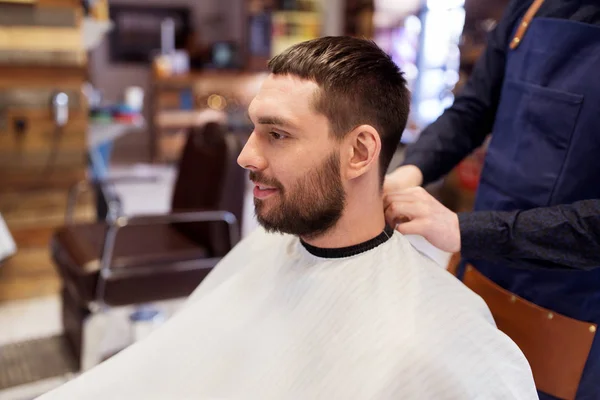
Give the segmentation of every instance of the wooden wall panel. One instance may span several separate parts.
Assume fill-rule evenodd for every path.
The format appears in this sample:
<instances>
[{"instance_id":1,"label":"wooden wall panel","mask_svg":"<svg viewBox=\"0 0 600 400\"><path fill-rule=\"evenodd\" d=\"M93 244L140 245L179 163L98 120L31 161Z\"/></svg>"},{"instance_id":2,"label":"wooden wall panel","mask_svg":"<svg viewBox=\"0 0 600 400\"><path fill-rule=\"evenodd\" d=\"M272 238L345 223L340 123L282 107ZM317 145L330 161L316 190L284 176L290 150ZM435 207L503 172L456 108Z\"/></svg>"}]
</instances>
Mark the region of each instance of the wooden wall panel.
<instances>
[{"instance_id":1,"label":"wooden wall panel","mask_svg":"<svg viewBox=\"0 0 600 400\"><path fill-rule=\"evenodd\" d=\"M54 170L53 173L40 176L35 176L36 172L25 171L9 172L3 171L0 174L0 186L3 191L8 190L13 191L17 190L22 191L36 190L46 188L61 189L67 191L75 183L86 177L86 168L80 168L78 169L62 169Z\"/></svg>"},{"instance_id":2,"label":"wooden wall panel","mask_svg":"<svg viewBox=\"0 0 600 400\"><path fill-rule=\"evenodd\" d=\"M28 249L20 249L17 255L7 261L0 269L0 302L5 301L32 298L58 294L60 288L60 280L56 271L53 267L49 252L46 247Z\"/></svg>"},{"instance_id":3,"label":"wooden wall panel","mask_svg":"<svg viewBox=\"0 0 600 400\"><path fill-rule=\"evenodd\" d=\"M42 226L44 227L24 228L13 228L11 233L15 242L19 243L20 249L43 248L49 244L56 230L56 226Z\"/></svg>"},{"instance_id":4,"label":"wooden wall panel","mask_svg":"<svg viewBox=\"0 0 600 400\"><path fill-rule=\"evenodd\" d=\"M48 51L83 51L83 38L79 28L42 28L5 26L0 28L0 49L9 50Z\"/></svg>"},{"instance_id":5,"label":"wooden wall panel","mask_svg":"<svg viewBox=\"0 0 600 400\"><path fill-rule=\"evenodd\" d=\"M86 52L83 45L81 0L36 0L29 6L0 3L0 211L17 245L17 253L0 266L0 301L29 298L59 293L60 282L51 258L49 245L54 232L64 224L69 189L87 175L87 140L88 112L82 88L88 77ZM56 129L50 109L51 96L58 91L66 92L69 97L69 123L60 130ZM75 219L92 220L95 216L95 206L92 195L88 193L76 207Z\"/></svg>"},{"instance_id":6,"label":"wooden wall panel","mask_svg":"<svg viewBox=\"0 0 600 400\"><path fill-rule=\"evenodd\" d=\"M36 191L30 193L14 192L0 194L0 208L18 248L17 254L6 261L0 268L0 301L23 299L57 294L60 288L60 280L51 257L50 248L50 241L56 230L64 224L67 199L67 191L54 189ZM90 193L83 194L74 213L75 220L82 221L89 221L93 219L95 211L94 202Z\"/></svg>"},{"instance_id":7,"label":"wooden wall panel","mask_svg":"<svg viewBox=\"0 0 600 400\"><path fill-rule=\"evenodd\" d=\"M81 4L80 0L36 0L36 6L39 7L49 8L56 7L76 9L80 8Z\"/></svg>"},{"instance_id":8,"label":"wooden wall panel","mask_svg":"<svg viewBox=\"0 0 600 400\"><path fill-rule=\"evenodd\" d=\"M15 231L23 229L33 232L33 228L38 226L42 228L55 227L59 227L63 225L65 220L65 213L68 195L65 190L57 189L48 189L42 190L32 191L28 193L18 192L12 192L0 194L0 209L7 224ZM82 195L77 207L75 209L75 219L84 221L92 219L94 214L93 202L90 193L84 196Z\"/></svg>"},{"instance_id":9,"label":"wooden wall panel","mask_svg":"<svg viewBox=\"0 0 600 400\"><path fill-rule=\"evenodd\" d=\"M4 112L4 125L0 132L0 193L10 190L29 190L47 187L58 187L65 190L76 182L85 178L87 167L87 141L86 137L87 121L85 114L82 110L71 110L68 124L64 128L57 130L53 123L49 109L45 108L11 108ZM24 129L17 131L17 123L23 123Z\"/></svg>"},{"instance_id":10,"label":"wooden wall panel","mask_svg":"<svg viewBox=\"0 0 600 400\"><path fill-rule=\"evenodd\" d=\"M18 67L24 64L32 64L41 67L50 66L48 65L64 67L79 66L84 66L87 61L87 54L84 52L77 52L58 50L53 51L37 52L22 50L4 50L0 49L0 63L4 66L14 66ZM4 76L4 78L8 78L8 76Z\"/></svg>"},{"instance_id":11,"label":"wooden wall panel","mask_svg":"<svg viewBox=\"0 0 600 400\"><path fill-rule=\"evenodd\" d=\"M5 26L33 26L56 27L76 27L78 22L78 13L75 8L57 7L25 7L16 4L14 5L3 5L0 15L0 25Z\"/></svg>"},{"instance_id":12,"label":"wooden wall panel","mask_svg":"<svg viewBox=\"0 0 600 400\"><path fill-rule=\"evenodd\" d=\"M48 82L48 86L40 87L41 85L32 86L28 88L21 84L18 88L0 88L0 112L4 113L15 108L28 109L34 114L28 118L41 118L37 115L43 115L44 119L50 117L49 109L52 96L58 91L63 91L69 96L69 105L71 109L80 109L86 104L82 104L82 95L80 89L82 83L78 83L78 88L70 88L60 81L54 80L54 82ZM17 87L17 81L13 84Z\"/></svg>"},{"instance_id":13,"label":"wooden wall panel","mask_svg":"<svg viewBox=\"0 0 600 400\"><path fill-rule=\"evenodd\" d=\"M9 89L36 89L41 90L56 89L67 90L79 94L83 83L87 77L87 72L85 68L78 67L52 66L30 66L26 67L22 66L4 65L0 65L0 89L6 90Z\"/></svg>"},{"instance_id":14,"label":"wooden wall panel","mask_svg":"<svg viewBox=\"0 0 600 400\"><path fill-rule=\"evenodd\" d=\"M0 132L0 153L4 151L17 152L32 152L47 151L56 145L60 151L71 150L80 150L86 146L86 138L87 120L81 112L75 111L70 112L69 122L63 127L57 129L53 121L49 109L8 109L5 114L6 124L4 132ZM23 128L20 132L17 127L22 124Z\"/></svg>"}]
</instances>

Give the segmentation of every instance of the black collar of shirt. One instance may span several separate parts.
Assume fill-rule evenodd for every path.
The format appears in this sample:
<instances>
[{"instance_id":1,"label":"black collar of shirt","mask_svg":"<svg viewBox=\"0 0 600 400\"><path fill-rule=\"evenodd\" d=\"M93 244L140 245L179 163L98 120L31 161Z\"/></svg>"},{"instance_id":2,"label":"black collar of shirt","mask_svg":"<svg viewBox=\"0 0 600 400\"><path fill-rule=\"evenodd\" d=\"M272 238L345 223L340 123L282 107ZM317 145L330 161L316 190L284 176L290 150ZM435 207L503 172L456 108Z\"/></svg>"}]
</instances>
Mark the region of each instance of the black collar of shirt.
<instances>
[{"instance_id":1,"label":"black collar of shirt","mask_svg":"<svg viewBox=\"0 0 600 400\"><path fill-rule=\"evenodd\" d=\"M322 248L311 245L301 240L301 243L308 252L315 256L323 258L343 258L353 256L373 249L386 242L393 234L394 229L386 225L385 229L376 237L367 241L351 246L339 248Z\"/></svg>"}]
</instances>

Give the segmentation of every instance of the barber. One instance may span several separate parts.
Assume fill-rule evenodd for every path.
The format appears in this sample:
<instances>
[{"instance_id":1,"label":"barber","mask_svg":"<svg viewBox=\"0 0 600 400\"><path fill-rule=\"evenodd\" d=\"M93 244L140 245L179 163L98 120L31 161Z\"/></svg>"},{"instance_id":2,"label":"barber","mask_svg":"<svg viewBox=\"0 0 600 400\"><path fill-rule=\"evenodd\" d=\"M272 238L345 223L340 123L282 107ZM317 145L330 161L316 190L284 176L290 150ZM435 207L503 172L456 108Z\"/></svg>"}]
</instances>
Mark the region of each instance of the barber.
<instances>
[{"instance_id":1,"label":"barber","mask_svg":"<svg viewBox=\"0 0 600 400\"><path fill-rule=\"evenodd\" d=\"M512 293L518 299L519 311L511 310L510 332L530 331L531 326L547 326L558 331L556 338L571 337L581 343L574 332L581 334L583 326L590 330L590 345L585 349L568 349L576 343L561 343L528 351L541 399L554 399L542 389L555 385L561 390L573 384L579 399L600 399L600 339L595 336L595 326L600 320L600 160L600 2L593 0L512 0L500 22L489 35L486 49L461 93L439 119L423 131L418 141L408 148L404 164L387 176L384 188L386 217L401 233L422 235L440 249L463 256L457 275L464 280L467 273L480 274L498 288L498 293ZM475 211L456 214L443 206L421 187L445 175L483 142L490 131L493 135L487 151L475 202ZM570 362L581 364L582 372L567 378L560 370L573 367L553 365L554 375L535 374L538 363L556 363L555 347ZM550 341L547 331L523 333L530 336L514 338L516 343L536 341L539 335ZM554 316L568 317L558 323ZM581 324L570 326L571 319Z\"/></svg>"}]
</instances>

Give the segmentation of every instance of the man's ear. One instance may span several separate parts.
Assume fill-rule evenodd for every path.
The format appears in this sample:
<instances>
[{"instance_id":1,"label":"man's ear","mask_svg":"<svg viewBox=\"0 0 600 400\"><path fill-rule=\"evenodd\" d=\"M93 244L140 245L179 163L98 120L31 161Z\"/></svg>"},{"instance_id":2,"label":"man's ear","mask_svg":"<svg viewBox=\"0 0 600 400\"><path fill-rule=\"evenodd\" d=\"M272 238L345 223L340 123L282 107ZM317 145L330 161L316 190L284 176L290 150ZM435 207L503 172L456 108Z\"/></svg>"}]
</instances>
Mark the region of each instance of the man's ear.
<instances>
[{"instance_id":1,"label":"man's ear","mask_svg":"<svg viewBox=\"0 0 600 400\"><path fill-rule=\"evenodd\" d=\"M348 149L348 162L346 168L346 179L353 179L363 175L370 170L378 168L378 162L381 149L381 140L379 134L375 128L369 125L361 125L348 134L347 151Z\"/></svg>"}]
</instances>

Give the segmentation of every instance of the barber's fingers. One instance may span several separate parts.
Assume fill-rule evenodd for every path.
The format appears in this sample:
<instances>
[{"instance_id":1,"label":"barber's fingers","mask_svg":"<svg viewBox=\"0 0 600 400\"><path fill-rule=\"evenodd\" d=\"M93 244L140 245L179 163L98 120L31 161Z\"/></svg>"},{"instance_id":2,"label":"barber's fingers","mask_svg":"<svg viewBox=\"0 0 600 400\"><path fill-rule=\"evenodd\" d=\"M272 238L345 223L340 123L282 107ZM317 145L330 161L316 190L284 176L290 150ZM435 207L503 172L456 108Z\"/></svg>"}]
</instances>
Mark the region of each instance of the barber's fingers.
<instances>
[{"instance_id":1,"label":"barber's fingers","mask_svg":"<svg viewBox=\"0 0 600 400\"><path fill-rule=\"evenodd\" d=\"M419 191L404 191L402 192L388 195L384 197L384 209L386 210L391 208L395 212L408 212L412 211L417 212L420 214L427 211L432 205L432 196L425 192L425 196ZM414 215L405 215L413 219Z\"/></svg>"},{"instance_id":2,"label":"barber's fingers","mask_svg":"<svg viewBox=\"0 0 600 400\"><path fill-rule=\"evenodd\" d=\"M385 216L387 223L393 226L401 222L418 218L426 214L427 210L427 206L425 204L411 200L395 199L388 204L385 209Z\"/></svg>"},{"instance_id":3,"label":"barber's fingers","mask_svg":"<svg viewBox=\"0 0 600 400\"><path fill-rule=\"evenodd\" d=\"M408 194L404 194L395 194L389 195L384 197L384 210L391 206L395 204L412 204L422 202L413 195Z\"/></svg>"},{"instance_id":4,"label":"barber's fingers","mask_svg":"<svg viewBox=\"0 0 600 400\"><path fill-rule=\"evenodd\" d=\"M407 192L406 190L389 194L384 196L384 209L395 203L407 203L424 202L424 200L414 192Z\"/></svg>"},{"instance_id":5,"label":"barber's fingers","mask_svg":"<svg viewBox=\"0 0 600 400\"><path fill-rule=\"evenodd\" d=\"M426 202L431 201L432 197L426 190L421 187L416 187L397 191L392 191L384 194L384 207L388 206L392 203L397 201L408 202Z\"/></svg>"},{"instance_id":6,"label":"barber's fingers","mask_svg":"<svg viewBox=\"0 0 600 400\"><path fill-rule=\"evenodd\" d=\"M425 221L420 219L417 219L406 222L402 222L397 225L395 229L399 232L404 235L415 235L424 236L427 230L427 226Z\"/></svg>"},{"instance_id":7,"label":"barber's fingers","mask_svg":"<svg viewBox=\"0 0 600 400\"><path fill-rule=\"evenodd\" d=\"M401 194L408 195L412 196L416 198L426 198L432 196L423 187L419 186L417 187L413 187L401 189L389 189L386 191L384 187L384 195L388 196L391 195L396 195Z\"/></svg>"},{"instance_id":8,"label":"barber's fingers","mask_svg":"<svg viewBox=\"0 0 600 400\"><path fill-rule=\"evenodd\" d=\"M404 223L409 221L411 220L406 217L400 216L387 215L386 213L385 218L387 225L391 227L395 227L399 224Z\"/></svg>"}]
</instances>

